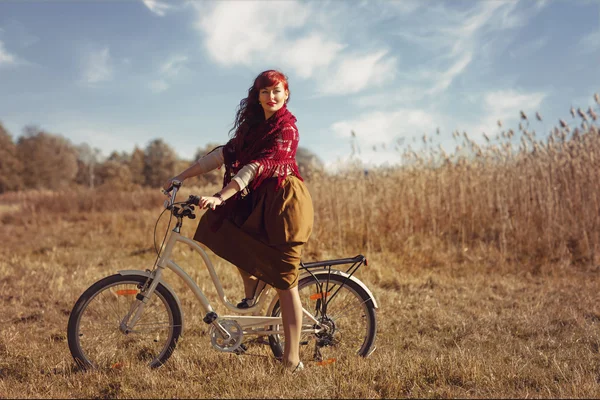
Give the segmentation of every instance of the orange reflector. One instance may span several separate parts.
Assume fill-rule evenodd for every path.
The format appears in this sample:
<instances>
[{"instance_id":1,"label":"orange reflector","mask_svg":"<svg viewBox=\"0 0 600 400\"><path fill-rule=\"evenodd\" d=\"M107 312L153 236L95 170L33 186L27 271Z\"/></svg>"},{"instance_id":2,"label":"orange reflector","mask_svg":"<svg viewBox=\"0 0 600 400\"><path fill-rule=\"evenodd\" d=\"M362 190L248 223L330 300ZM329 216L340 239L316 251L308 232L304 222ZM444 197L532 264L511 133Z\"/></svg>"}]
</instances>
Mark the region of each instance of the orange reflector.
<instances>
[{"instance_id":1,"label":"orange reflector","mask_svg":"<svg viewBox=\"0 0 600 400\"><path fill-rule=\"evenodd\" d=\"M119 362L114 363L111 367L113 369L122 369L123 367L123 363Z\"/></svg>"},{"instance_id":2,"label":"orange reflector","mask_svg":"<svg viewBox=\"0 0 600 400\"><path fill-rule=\"evenodd\" d=\"M118 295L122 296L135 295L138 293L137 289L121 289L123 290L119 290L115 291L115 294Z\"/></svg>"},{"instance_id":3,"label":"orange reflector","mask_svg":"<svg viewBox=\"0 0 600 400\"><path fill-rule=\"evenodd\" d=\"M310 299L313 300L322 299L320 298L326 297L330 295L330 292L326 292L323 297L323 293L317 293L310 295Z\"/></svg>"},{"instance_id":4,"label":"orange reflector","mask_svg":"<svg viewBox=\"0 0 600 400\"><path fill-rule=\"evenodd\" d=\"M335 358L331 358L315 363L319 366L325 366L331 364L337 360Z\"/></svg>"}]
</instances>

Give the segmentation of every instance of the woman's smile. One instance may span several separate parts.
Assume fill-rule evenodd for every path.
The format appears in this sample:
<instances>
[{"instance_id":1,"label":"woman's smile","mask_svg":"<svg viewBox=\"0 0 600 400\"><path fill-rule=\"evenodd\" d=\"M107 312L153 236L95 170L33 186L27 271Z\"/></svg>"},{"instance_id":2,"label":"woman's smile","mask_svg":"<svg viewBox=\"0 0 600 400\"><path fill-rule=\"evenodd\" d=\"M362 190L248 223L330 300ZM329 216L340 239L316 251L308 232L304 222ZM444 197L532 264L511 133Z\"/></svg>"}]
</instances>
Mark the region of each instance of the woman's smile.
<instances>
[{"instance_id":1,"label":"woman's smile","mask_svg":"<svg viewBox=\"0 0 600 400\"><path fill-rule=\"evenodd\" d=\"M276 85L267 87L261 89L259 93L259 102L263 108L264 112L267 119L281 108L283 107L290 93L286 90L281 82L278 82Z\"/></svg>"}]
</instances>

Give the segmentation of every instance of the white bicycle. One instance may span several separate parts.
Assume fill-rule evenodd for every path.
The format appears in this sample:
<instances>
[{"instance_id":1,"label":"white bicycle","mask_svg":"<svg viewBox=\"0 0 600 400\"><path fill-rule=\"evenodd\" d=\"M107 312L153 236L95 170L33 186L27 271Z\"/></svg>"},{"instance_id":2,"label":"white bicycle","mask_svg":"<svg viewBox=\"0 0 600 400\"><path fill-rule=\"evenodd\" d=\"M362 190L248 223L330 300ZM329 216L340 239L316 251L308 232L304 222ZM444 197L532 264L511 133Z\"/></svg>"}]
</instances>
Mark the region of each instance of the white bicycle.
<instances>
[{"instance_id":1,"label":"white bicycle","mask_svg":"<svg viewBox=\"0 0 600 400\"><path fill-rule=\"evenodd\" d=\"M262 292L256 304L246 309L239 309L225 297L223 288L208 255L198 243L180 234L184 218L194 219L194 205L198 204L198 197L192 195L184 202L175 202L181 183L174 185L170 200L165 201L165 207L177 221L157 259L153 270L124 270L100 280L89 287L75 303L68 322L68 342L71 354L81 368L113 368L134 363L143 363L155 368L164 364L172 354L183 331L184 323L181 305L177 296L162 278L164 268L168 268L181 278L199 301L205 314L203 321L210 326L209 335L213 347L219 351L240 354L247 350L244 341L247 336L268 336L270 348L276 358L282 358L284 337L278 297L268 285ZM371 291L353 274L368 260L362 255L350 258L302 263L298 283L303 309L303 323L301 341L301 359L326 363L332 362L346 355L368 356L375 348L377 303ZM177 242L183 243L202 256L221 303L235 315L217 315L208 299L193 279L171 259L172 251ZM349 265L345 272L332 266ZM266 314L261 313L267 303Z\"/></svg>"}]
</instances>

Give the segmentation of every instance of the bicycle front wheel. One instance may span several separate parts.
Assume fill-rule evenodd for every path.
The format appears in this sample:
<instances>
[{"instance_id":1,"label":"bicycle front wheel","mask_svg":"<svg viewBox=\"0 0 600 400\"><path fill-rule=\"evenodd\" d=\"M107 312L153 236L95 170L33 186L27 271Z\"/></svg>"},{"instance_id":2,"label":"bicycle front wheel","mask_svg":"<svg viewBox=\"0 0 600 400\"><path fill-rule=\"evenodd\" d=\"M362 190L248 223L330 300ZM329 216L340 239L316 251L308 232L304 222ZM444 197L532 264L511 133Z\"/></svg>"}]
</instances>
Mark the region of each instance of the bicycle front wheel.
<instances>
[{"instance_id":1,"label":"bicycle front wheel","mask_svg":"<svg viewBox=\"0 0 600 400\"><path fill-rule=\"evenodd\" d=\"M147 280L145 275L121 275L117 274L105 278L95 283L83 293L76 303L71 313L68 324L68 342L71 353L76 362L85 369L92 368L120 368L134 364L148 365L153 368L162 365L171 355L182 332L182 320L181 311L174 297L166 287L159 284L144 308L142 316L131 330L122 330L122 322L137 301L136 297Z\"/></svg>"},{"instance_id":2,"label":"bicycle front wheel","mask_svg":"<svg viewBox=\"0 0 600 400\"><path fill-rule=\"evenodd\" d=\"M367 356L372 352L376 335L376 316L375 307L371 298L365 290L357 283L339 275L330 274L327 287L327 274L316 274L323 287L323 294L319 288L319 283L311 276L304 277L298 284L299 294L303 308L312 314L326 330L318 334L302 332L300 340L300 354L301 360L313 360L323 362L330 362L350 356ZM276 358L283 357L284 339L283 335L275 334L269 336L269 344ZM272 310L271 316L280 316L280 305L278 301ZM322 314L322 301L327 301L326 314ZM305 319L303 329L309 327Z\"/></svg>"}]
</instances>

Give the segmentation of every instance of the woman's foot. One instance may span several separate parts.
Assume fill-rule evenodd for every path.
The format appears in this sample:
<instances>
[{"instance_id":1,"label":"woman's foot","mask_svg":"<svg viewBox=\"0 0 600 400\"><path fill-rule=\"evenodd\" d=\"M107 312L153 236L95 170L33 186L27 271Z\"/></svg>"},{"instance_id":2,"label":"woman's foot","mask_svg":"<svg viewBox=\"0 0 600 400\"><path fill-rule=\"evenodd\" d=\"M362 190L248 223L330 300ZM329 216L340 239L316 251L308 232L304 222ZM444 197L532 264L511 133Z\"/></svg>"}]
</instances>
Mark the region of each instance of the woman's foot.
<instances>
[{"instance_id":1,"label":"woman's foot","mask_svg":"<svg viewBox=\"0 0 600 400\"><path fill-rule=\"evenodd\" d=\"M303 370L304 368L304 364L300 361L299 361L295 368L290 372L295 373Z\"/></svg>"},{"instance_id":2,"label":"woman's foot","mask_svg":"<svg viewBox=\"0 0 600 400\"><path fill-rule=\"evenodd\" d=\"M237 304L237 308L242 309L246 309L252 307L256 302L254 298L249 298L251 299L245 298L244 298Z\"/></svg>"},{"instance_id":3,"label":"woman's foot","mask_svg":"<svg viewBox=\"0 0 600 400\"><path fill-rule=\"evenodd\" d=\"M251 307L257 303L260 296L266 287L267 286L266 282L259 280L256 285L254 289L253 297L249 297L243 298L241 302L237 304L237 308L242 309L246 309Z\"/></svg>"},{"instance_id":4,"label":"woman's foot","mask_svg":"<svg viewBox=\"0 0 600 400\"><path fill-rule=\"evenodd\" d=\"M303 370L304 368L304 364L300 361L297 363L289 363L283 362L283 365L285 370L290 372L291 373L296 373Z\"/></svg>"}]
</instances>

